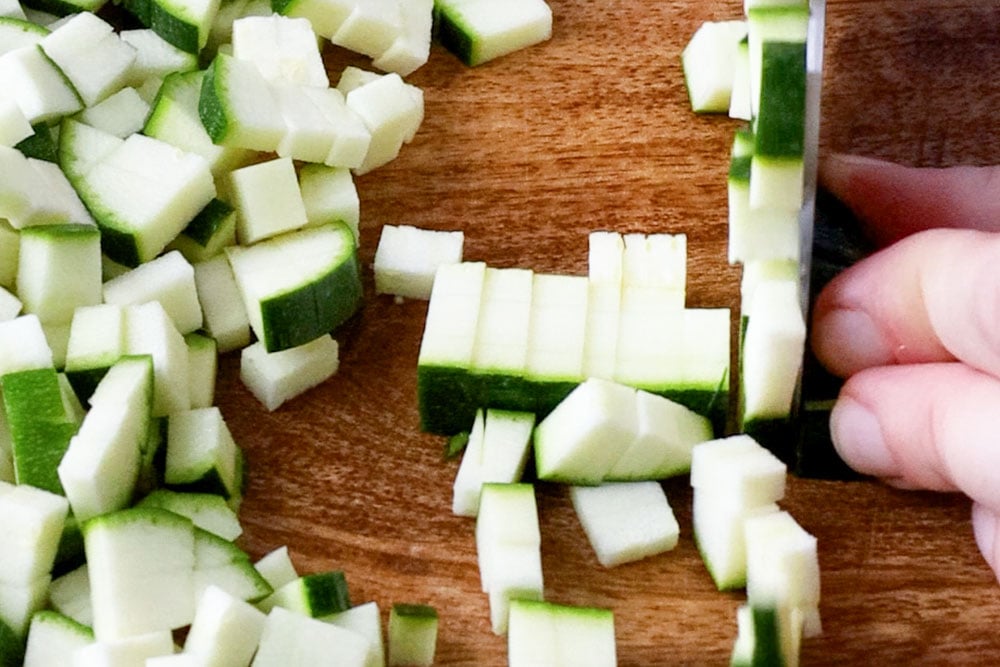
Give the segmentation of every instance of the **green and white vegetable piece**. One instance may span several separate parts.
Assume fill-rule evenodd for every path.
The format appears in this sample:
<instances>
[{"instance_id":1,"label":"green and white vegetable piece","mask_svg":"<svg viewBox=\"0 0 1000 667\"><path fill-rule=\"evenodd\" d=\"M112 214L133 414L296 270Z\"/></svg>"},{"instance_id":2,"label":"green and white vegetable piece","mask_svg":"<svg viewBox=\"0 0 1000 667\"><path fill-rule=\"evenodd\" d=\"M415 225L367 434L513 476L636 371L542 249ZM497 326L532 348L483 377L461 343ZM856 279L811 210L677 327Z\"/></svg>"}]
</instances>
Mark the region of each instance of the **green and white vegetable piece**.
<instances>
[{"instance_id":1,"label":"green and white vegetable piece","mask_svg":"<svg viewBox=\"0 0 1000 667\"><path fill-rule=\"evenodd\" d=\"M746 584L747 558L744 524L748 518L778 511L776 502L784 496L787 466L771 452L746 435L736 435L699 444L693 448L690 481L693 491L692 517L694 537L707 569L717 587L721 590L741 588Z\"/></svg>"},{"instance_id":2,"label":"green and white vegetable piece","mask_svg":"<svg viewBox=\"0 0 1000 667\"><path fill-rule=\"evenodd\" d=\"M742 20L727 21L711 21L703 23L692 36L681 55L683 70L692 110L699 113L729 113L736 79L740 44L747 34L747 22Z\"/></svg>"},{"instance_id":3,"label":"green and white vegetable piece","mask_svg":"<svg viewBox=\"0 0 1000 667\"><path fill-rule=\"evenodd\" d=\"M585 665L603 665L612 666L617 664L614 615L611 609L558 604L551 602L518 599L511 602L510 623L508 634L508 664L512 667L526 667L541 664L562 667Z\"/></svg>"},{"instance_id":4,"label":"green and white vegetable piece","mask_svg":"<svg viewBox=\"0 0 1000 667\"><path fill-rule=\"evenodd\" d=\"M388 640L388 654L387 665L394 667L429 667L434 664L436 650L439 620L437 610L430 605L398 603L391 606L387 628Z\"/></svg>"},{"instance_id":5,"label":"green and white vegetable piece","mask_svg":"<svg viewBox=\"0 0 1000 667\"><path fill-rule=\"evenodd\" d=\"M435 0L435 17L438 40L468 66L477 66L513 52L548 40L552 33L552 12L545 0L509 0L500 5L488 0Z\"/></svg>"},{"instance_id":6,"label":"green and white vegetable piece","mask_svg":"<svg viewBox=\"0 0 1000 667\"><path fill-rule=\"evenodd\" d=\"M536 416L532 413L488 409L477 412L453 487L453 501L452 510L456 515L477 516L482 485L486 483L514 483L520 481L527 461Z\"/></svg>"},{"instance_id":7,"label":"green and white vegetable piece","mask_svg":"<svg viewBox=\"0 0 1000 667\"><path fill-rule=\"evenodd\" d=\"M422 229L408 225L388 225L383 225L374 258L373 267L376 293L395 295L402 298L429 299L436 270L442 264L454 264L462 261L464 234L460 231L443 231Z\"/></svg>"},{"instance_id":8,"label":"green and white vegetable piece","mask_svg":"<svg viewBox=\"0 0 1000 667\"><path fill-rule=\"evenodd\" d=\"M540 547L540 536L534 486L525 483L509 484L483 484L475 531L478 558L483 591L489 595L491 624L494 633L501 635L507 633L509 605L513 599L522 598L541 600L544 594Z\"/></svg>"}]
</instances>

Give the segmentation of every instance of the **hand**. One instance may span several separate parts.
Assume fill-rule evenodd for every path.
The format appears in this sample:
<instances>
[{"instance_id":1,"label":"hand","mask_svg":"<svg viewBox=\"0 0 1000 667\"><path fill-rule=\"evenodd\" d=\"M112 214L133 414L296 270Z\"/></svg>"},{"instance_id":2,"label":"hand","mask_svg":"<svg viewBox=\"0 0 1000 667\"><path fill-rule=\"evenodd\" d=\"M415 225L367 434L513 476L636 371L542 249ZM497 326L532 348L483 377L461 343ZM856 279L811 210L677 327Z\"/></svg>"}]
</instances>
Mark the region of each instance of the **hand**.
<instances>
[{"instance_id":1,"label":"hand","mask_svg":"<svg viewBox=\"0 0 1000 667\"><path fill-rule=\"evenodd\" d=\"M973 500L972 522L977 544L993 571L1000 574L1000 254L1000 168L915 169L872 160L835 155L821 166L821 184L858 214L873 239L885 248L840 274L823 291L815 302L811 343L818 359L832 372L847 379L831 416L831 435L839 454L855 469L900 487L963 492Z\"/></svg>"}]
</instances>

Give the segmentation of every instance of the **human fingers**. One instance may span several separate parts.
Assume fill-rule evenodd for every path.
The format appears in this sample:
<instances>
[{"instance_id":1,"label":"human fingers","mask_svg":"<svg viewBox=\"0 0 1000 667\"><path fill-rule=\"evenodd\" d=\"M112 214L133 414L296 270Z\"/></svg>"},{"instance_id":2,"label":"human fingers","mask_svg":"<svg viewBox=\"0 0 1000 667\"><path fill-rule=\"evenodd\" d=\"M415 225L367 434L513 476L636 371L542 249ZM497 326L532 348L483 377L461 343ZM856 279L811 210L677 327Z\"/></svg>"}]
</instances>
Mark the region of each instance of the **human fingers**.
<instances>
[{"instance_id":1,"label":"human fingers","mask_svg":"<svg viewBox=\"0 0 1000 667\"><path fill-rule=\"evenodd\" d=\"M1000 532L1000 514L993 510L979 503L973 503L972 512L972 526L977 545L984 558L1000 581L1000 544L996 538Z\"/></svg>"},{"instance_id":2,"label":"human fingers","mask_svg":"<svg viewBox=\"0 0 1000 667\"><path fill-rule=\"evenodd\" d=\"M994 512L1000 512L1000 485L996 482L1000 467L1000 447L996 426L997 407L1000 403L1000 380L959 363L941 363L873 368L862 371L846 381L831 415L830 426L834 446L846 463L859 472L881 478L896 486L941 491L961 491Z\"/></svg>"},{"instance_id":3,"label":"human fingers","mask_svg":"<svg viewBox=\"0 0 1000 667\"><path fill-rule=\"evenodd\" d=\"M879 246L887 245L918 231L934 228L966 228L1000 232L1000 167L959 166L946 168L915 168L884 161L836 153L824 159L820 165L820 184L850 208L863 223L870 238Z\"/></svg>"},{"instance_id":4,"label":"human fingers","mask_svg":"<svg viewBox=\"0 0 1000 667\"><path fill-rule=\"evenodd\" d=\"M895 364L959 360L1000 377L1000 243L1000 235L968 230L932 230L913 235L860 261L834 278L822 291L813 305L811 344L818 359L835 375L846 377L864 368Z\"/></svg>"}]
</instances>

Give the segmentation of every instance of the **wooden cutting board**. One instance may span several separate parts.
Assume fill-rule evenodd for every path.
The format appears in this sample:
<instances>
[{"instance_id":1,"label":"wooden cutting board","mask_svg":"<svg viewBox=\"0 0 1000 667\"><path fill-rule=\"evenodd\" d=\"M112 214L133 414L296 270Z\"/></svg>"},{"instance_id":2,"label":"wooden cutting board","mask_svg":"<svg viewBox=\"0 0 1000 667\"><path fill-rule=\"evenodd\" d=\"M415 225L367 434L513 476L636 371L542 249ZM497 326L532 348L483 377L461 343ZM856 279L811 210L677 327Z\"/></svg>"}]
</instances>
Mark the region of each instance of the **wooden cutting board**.
<instances>
[{"instance_id":1,"label":"wooden cutting board","mask_svg":"<svg viewBox=\"0 0 1000 667\"><path fill-rule=\"evenodd\" d=\"M680 68L680 52L701 21L741 17L741 0L552 0L555 28L552 41L471 70L435 46L429 63L408 78L425 92L426 120L415 139L392 164L359 178L366 302L362 313L339 333L341 368L333 379L273 413L266 413L238 381L238 358L224 357L217 399L237 440L247 451L251 479L241 514L246 530L241 542L255 557L286 544L301 572L344 569L354 602L376 600L384 612L395 602L426 602L441 612L438 665L506 665L506 641L490 632L487 598L480 590L471 520L451 515L451 485L458 463L442 461L443 440L418 431L414 371L427 303L375 296L370 266L382 224L409 224L432 229L465 230L465 258L549 272L585 274L588 232L599 230L687 233L689 246L689 306L737 306L738 270L726 264L726 172L733 120L691 114ZM1000 587L980 557L972 538L967 500L954 496L899 492L872 482L826 482L792 479L783 506L819 538L824 635L803 645L804 664L979 664L1000 660ZM1000 116L1000 3L977 0L828 0L822 151L852 151L924 165L998 161ZM680 544L669 554L608 570L598 564L561 486L538 487L546 597L558 602L613 608L620 665L727 664L736 631L735 612L744 595L716 592L692 543L687 478L664 484L683 530ZM328 49L333 78L344 64L365 61Z\"/></svg>"}]
</instances>

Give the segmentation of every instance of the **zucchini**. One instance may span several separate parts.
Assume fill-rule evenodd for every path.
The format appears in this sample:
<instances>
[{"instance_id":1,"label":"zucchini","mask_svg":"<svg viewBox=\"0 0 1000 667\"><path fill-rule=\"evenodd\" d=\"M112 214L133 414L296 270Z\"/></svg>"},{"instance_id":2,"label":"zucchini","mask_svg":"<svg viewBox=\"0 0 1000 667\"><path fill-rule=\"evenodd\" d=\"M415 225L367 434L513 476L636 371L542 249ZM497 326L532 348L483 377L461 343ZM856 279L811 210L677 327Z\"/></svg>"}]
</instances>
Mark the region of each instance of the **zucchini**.
<instances>
[{"instance_id":1,"label":"zucchini","mask_svg":"<svg viewBox=\"0 0 1000 667\"><path fill-rule=\"evenodd\" d=\"M387 665L394 666L429 667L434 664L437 642L439 621L436 609L426 604L395 603L390 610L387 629L388 641L388 654Z\"/></svg>"},{"instance_id":2,"label":"zucchini","mask_svg":"<svg viewBox=\"0 0 1000 667\"><path fill-rule=\"evenodd\" d=\"M548 40L552 34L552 12L545 0L508 0L500 8L489 0L435 0L435 33L439 42L468 66L477 66L500 57Z\"/></svg>"},{"instance_id":3,"label":"zucchini","mask_svg":"<svg viewBox=\"0 0 1000 667\"><path fill-rule=\"evenodd\" d=\"M277 236L248 247L234 246L226 249L253 330L267 352L286 350L309 342L338 327L354 314L360 305L362 297L360 270L354 237L350 229L342 223L330 223Z\"/></svg>"}]
</instances>

